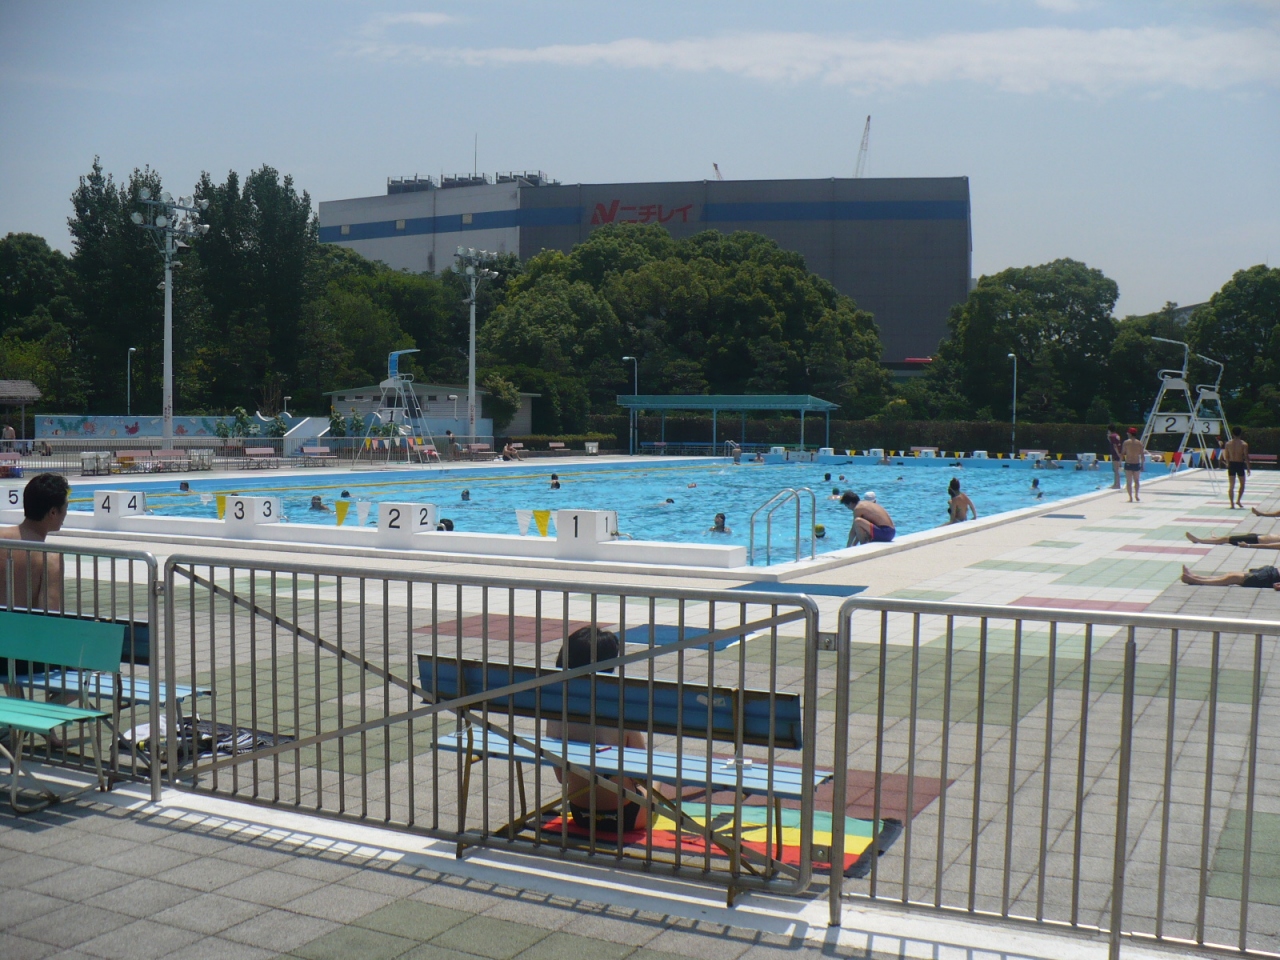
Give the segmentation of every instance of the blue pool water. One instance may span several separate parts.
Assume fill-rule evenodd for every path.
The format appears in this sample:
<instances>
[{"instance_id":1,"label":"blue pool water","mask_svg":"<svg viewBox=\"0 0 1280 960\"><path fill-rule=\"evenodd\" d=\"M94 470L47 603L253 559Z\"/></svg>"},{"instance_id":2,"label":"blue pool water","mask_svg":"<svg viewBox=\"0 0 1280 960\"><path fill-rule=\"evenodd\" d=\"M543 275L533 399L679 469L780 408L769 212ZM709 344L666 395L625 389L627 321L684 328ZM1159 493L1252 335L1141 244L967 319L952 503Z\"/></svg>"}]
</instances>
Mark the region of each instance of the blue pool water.
<instances>
[{"instance_id":1,"label":"blue pool water","mask_svg":"<svg viewBox=\"0 0 1280 960\"><path fill-rule=\"evenodd\" d=\"M243 479L191 480L191 493L178 493L176 480L131 482L114 478L97 486L147 490L149 510L157 515L216 518L215 492L281 496L289 522L335 524L334 513L309 510L311 497L318 494L329 507L344 489L356 500L434 503L462 531L519 534L516 509L616 509L620 531L638 540L748 544L750 514L776 492L788 487L810 487L817 497L817 523L826 527L826 536L817 541L819 553L844 548L852 514L830 497L834 488L877 492L878 501L894 519L900 535L937 527L946 520L947 483L957 475L982 517L1078 495L1111 485L1111 470L1031 470L1025 462L1004 469L996 463L962 468L908 461L889 465L743 464L706 460L665 464L513 465L462 473L438 470L316 474L304 476L246 475ZM795 508L787 505L775 514L773 529L775 557L794 548ZM731 534L708 533L716 512L725 512ZM1039 501L1028 487L1038 477L1045 496ZM563 488L550 490L549 475L557 471ZM88 488L78 486L72 500L86 500ZM764 523L757 523L756 546L763 544ZM377 506L370 510L366 525L377 525ZM346 526L358 522L354 506L346 518ZM470 501L460 499L463 489L470 491Z\"/></svg>"}]
</instances>

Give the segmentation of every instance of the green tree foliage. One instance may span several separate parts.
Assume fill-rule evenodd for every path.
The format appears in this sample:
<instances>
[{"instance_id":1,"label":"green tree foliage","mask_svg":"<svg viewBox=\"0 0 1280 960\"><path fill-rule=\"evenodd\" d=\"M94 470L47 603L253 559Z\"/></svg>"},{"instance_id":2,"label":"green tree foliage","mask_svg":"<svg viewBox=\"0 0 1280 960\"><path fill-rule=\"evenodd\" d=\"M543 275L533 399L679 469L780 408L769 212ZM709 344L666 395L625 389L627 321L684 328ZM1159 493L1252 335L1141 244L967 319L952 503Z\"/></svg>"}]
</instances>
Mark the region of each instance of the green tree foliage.
<instances>
[{"instance_id":1,"label":"green tree foliage","mask_svg":"<svg viewBox=\"0 0 1280 960\"><path fill-rule=\"evenodd\" d=\"M1265 385L1274 385L1280 377L1280 269L1258 265L1237 272L1189 321L1187 331L1193 350L1223 362L1226 367L1223 385L1224 395L1230 398L1228 413L1247 417Z\"/></svg>"},{"instance_id":2,"label":"green tree foliage","mask_svg":"<svg viewBox=\"0 0 1280 960\"><path fill-rule=\"evenodd\" d=\"M487 392L483 404L483 415L491 419L495 433L503 431L512 421L520 409L521 401L520 390L508 380L495 373L491 373L483 379L482 385Z\"/></svg>"},{"instance_id":3,"label":"green tree foliage","mask_svg":"<svg viewBox=\"0 0 1280 960\"><path fill-rule=\"evenodd\" d=\"M1073 260L1063 259L1039 266L1009 269L980 279L965 302L953 308L948 322L949 334L921 385L903 392L922 406L916 414L950 416L961 414L959 408L1007 411L1011 403L1013 366L1007 354L1014 353L1019 359L1018 418L1042 422L1075 421L1084 416L1099 393L1099 373L1105 369L1116 332L1112 314L1119 287L1097 270Z\"/></svg>"},{"instance_id":4,"label":"green tree foliage","mask_svg":"<svg viewBox=\"0 0 1280 960\"><path fill-rule=\"evenodd\" d=\"M578 379L585 387L593 410L612 410L615 395L631 386L631 369L619 359L626 354L641 357L640 380L645 392L728 393L816 393L835 400L854 416L879 410L887 389L887 377L879 365L881 346L872 318L806 268L802 258L758 234L705 232L678 242L656 225L614 225L600 229L570 253L546 252L529 260L523 273L508 284L505 299L485 325L480 338L486 360L501 367L525 367ZM521 389L542 392L530 376L513 373Z\"/></svg>"}]
</instances>

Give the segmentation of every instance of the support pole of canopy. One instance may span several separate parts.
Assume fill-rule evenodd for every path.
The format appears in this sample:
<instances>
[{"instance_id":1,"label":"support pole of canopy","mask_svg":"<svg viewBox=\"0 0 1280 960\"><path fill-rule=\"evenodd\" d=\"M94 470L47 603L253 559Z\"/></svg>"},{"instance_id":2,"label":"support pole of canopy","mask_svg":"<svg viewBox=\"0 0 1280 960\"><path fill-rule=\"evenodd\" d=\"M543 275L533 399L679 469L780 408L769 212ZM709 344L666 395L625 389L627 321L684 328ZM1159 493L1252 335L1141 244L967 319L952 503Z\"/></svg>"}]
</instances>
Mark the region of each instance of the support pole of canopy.
<instances>
[{"instance_id":1,"label":"support pole of canopy","mask_svg":"<svg viewBox=\"0 0 1280 960\"><path fill-rule=\"evenodd\" d=\"M800 409L800 448L803 452L805 445L805 410L802 406Z\"/></svg>"},{"instance_id":2,"label":"support pole of canopy","mask_svg":"<svg viewBox=\"0 0 1280 960\"><path fill-rule=\"evenodd\" d=\"M713 438L712 442L713 454L717 444L717 412L715 408L712 409L713 419Z\"/></svg>"},{"instance_id":3,"label":"support pole of canopy","mask_svg":"<svg viewBox=\"0 0 1280 960\"><path fill-rule=\"evenodd\" d=\"M826 410L826 414L825 435L824 446L830 447L830 410Z\"/></svg>"},{"instance_id":4,"label":"support pole of canopy","mask_svg":"<svg viewBox=\"0 0 1280 960\"><path fill-rule=\"evenodd\" d=\"M740 445L745 447L746 432L745 429L746 419L745 410L741 415L741 440Z\"/></svg>"},{"instance_id":5,"label":"support pole of canopy","mask_svg":"<svg viewBox=\"0 0 1280 960\"><path fill-rule=\"evenodd\" d=\"M661 439L663 443L663 451L665 454L665 432L666 412L665 408L662 413Z\"/></svg>"}]
</instances>

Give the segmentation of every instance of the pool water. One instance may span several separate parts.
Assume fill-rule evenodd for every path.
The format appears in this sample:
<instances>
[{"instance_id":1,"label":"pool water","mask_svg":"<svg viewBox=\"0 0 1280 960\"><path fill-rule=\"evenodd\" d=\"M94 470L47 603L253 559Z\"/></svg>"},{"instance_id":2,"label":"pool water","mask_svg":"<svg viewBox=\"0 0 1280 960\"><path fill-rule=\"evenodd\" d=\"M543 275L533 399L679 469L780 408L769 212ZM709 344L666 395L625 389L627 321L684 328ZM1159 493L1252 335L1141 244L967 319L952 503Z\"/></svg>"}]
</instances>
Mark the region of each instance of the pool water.
<instances>
[{"instance_id":1,"label":"pool water","mask_svg":"<svg viewBox=\"0 0 1280 960\"><path fill-rule=\"evenodd\" d=\"M621 465L611 468L516 464L461 476L445 471L324 474L264 479L192 481L191 493L178 493L174 483L135 485L148 491L148 510L157 515L215 518L214 494L279 495L288 522L335 524L335 513L310 510L311 497L318 495L330 509L344 489L356 500L432 503L461 531L519 534L516 510L598 509L617 510L619 531L638 540L748 544L751 513L784 488L810 487L816 496L816 520L827 532L817 543L818 553L844 548L852 518L850 511L831 498L833 490L874 491L902 535L940 526L947 520L947 483L956 475L982 517L1087 493L1110 485L1112 471L1032 470L1024 462L1007 469L965 469L939 464L895 463L891 465L747 464L737 466L718 460L711 463ZM795 505L785 505L773 515L773 561L794 550ZM709 533L717 512L726 513L730 534ZM803 503L804 554L808 554L808 496ZM765 533L762 513L756 528L757 551L762 551ZM562 489L550 490L550 472L558 473ZM377 506L371 507L366 525L377 526ZM1029 485L1037 478L1044 495L1039 500ZM343 525L358 523L354 505Z\"/></svg>"}]
</instances>

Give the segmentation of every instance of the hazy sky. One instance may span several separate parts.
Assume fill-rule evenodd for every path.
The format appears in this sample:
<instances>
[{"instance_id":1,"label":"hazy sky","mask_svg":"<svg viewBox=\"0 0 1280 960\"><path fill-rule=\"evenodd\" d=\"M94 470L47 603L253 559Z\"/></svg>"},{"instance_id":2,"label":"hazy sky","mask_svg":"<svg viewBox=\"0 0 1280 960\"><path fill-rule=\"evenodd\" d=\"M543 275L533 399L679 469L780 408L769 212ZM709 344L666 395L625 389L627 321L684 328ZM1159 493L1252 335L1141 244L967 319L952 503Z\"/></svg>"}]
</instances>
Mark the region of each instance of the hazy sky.
<instances>
[{"instance_id":1,"label":"hazy sky","mask_svg":"<svg viewBox=\"0 0 1280 960\"><path fill-rule=\"evenodd\" d=\"M30 230L68 251L69 195L96 155L120 179L136 166L152 165L174 192L190 189L202 169L219 178L270 163L317 201L383 193L387 176L469 171L477 133L480 170L541 169L563 182L707 179L716 161L728 179L851 176L865 116L872 115L869 176L969 176L972 189L975 273L1073 256L1101 269L1121 286L1121 314L1204 300L1239 268L1280 259L1280 0L1155 2L1087 0L809 0L805 2L471 2L466 4L317 2L72 3L0 0L0 233Z\"/></svg>"}]
</instances>

